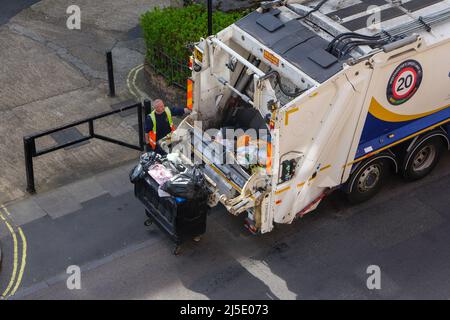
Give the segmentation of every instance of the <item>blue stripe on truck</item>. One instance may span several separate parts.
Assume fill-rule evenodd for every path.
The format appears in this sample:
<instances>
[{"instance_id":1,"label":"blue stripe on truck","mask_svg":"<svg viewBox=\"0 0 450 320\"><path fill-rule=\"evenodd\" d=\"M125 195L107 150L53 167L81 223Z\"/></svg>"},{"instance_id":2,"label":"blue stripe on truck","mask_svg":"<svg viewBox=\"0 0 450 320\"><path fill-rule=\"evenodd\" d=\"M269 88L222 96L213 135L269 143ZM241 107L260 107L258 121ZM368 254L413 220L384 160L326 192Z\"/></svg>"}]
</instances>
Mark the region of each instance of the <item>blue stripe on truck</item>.
<instances>
[{"instance_id":1,"label":"blue stripe on truck","mask_svg":"<svg viewBox=\"0 0 450 320\"><path fill-rule=\"evenodd\" d=\"M450 121L450 107L433 114L416 120L404 122L386 122L375 118L373 115L369 114L364 128L360 144L357 151L355 159L363 157L367 154L371 153L386 147L415 134L420 131L430 128L446 120Z\"/></svg>"}]
</instances>

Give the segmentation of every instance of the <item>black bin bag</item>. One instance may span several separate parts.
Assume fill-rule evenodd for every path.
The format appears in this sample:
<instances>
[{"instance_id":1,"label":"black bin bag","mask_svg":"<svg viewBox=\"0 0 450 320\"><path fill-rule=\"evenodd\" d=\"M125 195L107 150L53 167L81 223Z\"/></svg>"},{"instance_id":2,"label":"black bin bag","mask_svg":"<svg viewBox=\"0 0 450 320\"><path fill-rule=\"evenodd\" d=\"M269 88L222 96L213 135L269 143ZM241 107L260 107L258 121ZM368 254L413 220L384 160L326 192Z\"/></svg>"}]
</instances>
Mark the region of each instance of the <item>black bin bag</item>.
<instances>
[{"instance_id":1,"label":"black bin bag","mask_svg":"<svg viewBox=\"0 0 450 320\"><path fill-rule=\"evenodd\" d=\"M203 198L206 196L207 192L206 188L205 181L203 174L198 168L194 167L194 168L186 170L186 171L177 175L166 183L160 188L171 195L175 197L182 198L189 200L193 200Z\"/></svg>"},{"instance_id":2,"label":"black bin bag","mask_svg":"<svg viewBox=\"0 0 450 320\"><path fill-rule=\"evenodd\" d=\"M161 161L161 157L157 154L156 153L151 151L152 152L145 153L141 155L139 164L132 169L129 175L130 181L130 182L134 184L138 181L143 179L145 177L150 166L157 162Z\"/></svg>"}]
</instances>

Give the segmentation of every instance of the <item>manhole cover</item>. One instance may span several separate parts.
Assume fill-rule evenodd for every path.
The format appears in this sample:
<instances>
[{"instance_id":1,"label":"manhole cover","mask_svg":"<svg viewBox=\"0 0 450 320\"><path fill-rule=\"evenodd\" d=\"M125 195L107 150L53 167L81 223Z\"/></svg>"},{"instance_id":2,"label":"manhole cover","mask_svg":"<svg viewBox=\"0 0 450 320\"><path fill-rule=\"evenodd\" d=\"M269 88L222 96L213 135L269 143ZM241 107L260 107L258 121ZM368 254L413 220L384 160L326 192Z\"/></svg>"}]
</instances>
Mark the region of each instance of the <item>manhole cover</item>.
<instances>
[{"instance_id":1,"label":"manhole cover","mask_svg":"<svg viewBox=\"0 0 450 320\"><path fill-rule=\"evenodd\" d=\"M74 127L61 131L56 132L50 135L56 141L58 145L62 145L75 141L85 138L85 136L76 128ZM67 150L81 146L89 143L89 141L84 141L69 147L64 148Z\"/></svg>"}]
</instances>

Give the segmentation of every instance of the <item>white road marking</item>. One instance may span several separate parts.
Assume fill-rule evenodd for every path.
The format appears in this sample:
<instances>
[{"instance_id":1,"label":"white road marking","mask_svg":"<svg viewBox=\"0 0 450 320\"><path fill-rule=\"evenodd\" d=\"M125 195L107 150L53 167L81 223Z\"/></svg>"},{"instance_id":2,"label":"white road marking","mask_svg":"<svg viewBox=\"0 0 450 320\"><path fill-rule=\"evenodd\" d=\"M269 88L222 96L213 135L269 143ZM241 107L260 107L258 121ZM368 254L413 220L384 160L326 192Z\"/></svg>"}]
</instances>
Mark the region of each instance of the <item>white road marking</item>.
<instances>
[{"instance_id":1,"label":"white road marking","mask_svg":"<svg viewBox=\"0 0 450 320\"><path fill-rule=\"evenodd\" d=\"M286 300L297 300L297 294L289 290L286 281L279 277L278 275L274 274L266 263L256 260L244 258L240 259L236 259L240 264L244 268L251 274L255 277L261 281L268 287L269 287L273 295L279 299Z\"/></svg>"}]
</instances>

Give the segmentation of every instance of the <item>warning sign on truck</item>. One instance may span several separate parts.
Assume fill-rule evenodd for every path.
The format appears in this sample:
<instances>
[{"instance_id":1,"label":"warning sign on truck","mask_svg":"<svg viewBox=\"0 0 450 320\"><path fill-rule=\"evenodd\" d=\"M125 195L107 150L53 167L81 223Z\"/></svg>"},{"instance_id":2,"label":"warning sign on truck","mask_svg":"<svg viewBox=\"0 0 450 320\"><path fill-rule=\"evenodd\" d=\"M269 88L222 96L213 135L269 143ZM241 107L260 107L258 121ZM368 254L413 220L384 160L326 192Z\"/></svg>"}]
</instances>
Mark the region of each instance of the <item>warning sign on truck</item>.
<instances>
[{"instance_id":1,"label":"warning sign on truck","mask_svg":"<svg viewBox=\"0 0 450 320\"><path fill-rule=\"evenodd\" d=\"M423 71L422 67L419 62L413 60L409 60L404 62L396 68L389 81L387 91L387 98L390 103L394 105L400 105L406 102L412 98L415 94L419 88L421 84L423 76Z\"/></svg>"},{"instance_id":2,"label":"warning sign on truck","mask_svg":"<svg viewBox=\"0 0 450 320\"><path fill-rule=\"evenodd\" d=\"M273 54L266 50L264 50L264 58L270 62L274 65L279 66L280 62L280 59L278 58Z\"/></svg>"}]
</instances>

